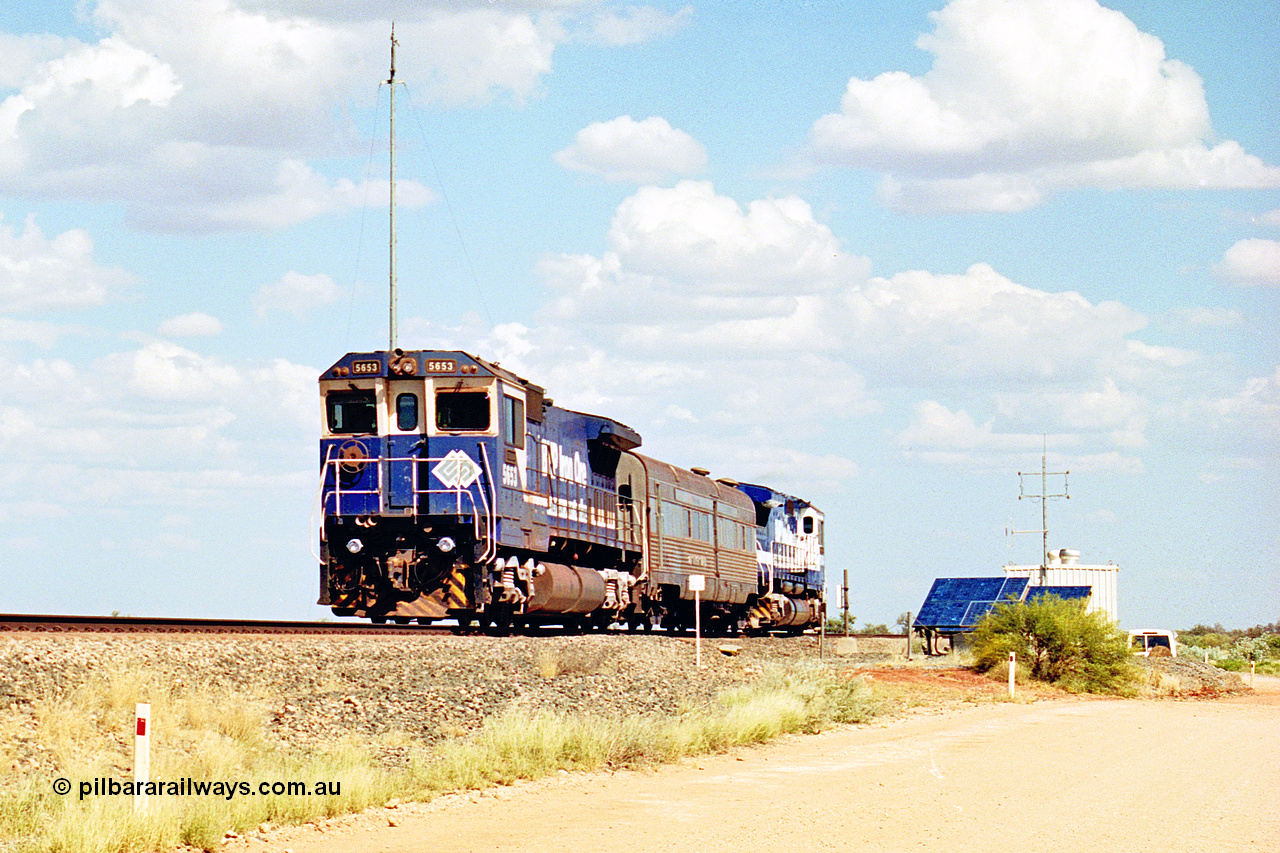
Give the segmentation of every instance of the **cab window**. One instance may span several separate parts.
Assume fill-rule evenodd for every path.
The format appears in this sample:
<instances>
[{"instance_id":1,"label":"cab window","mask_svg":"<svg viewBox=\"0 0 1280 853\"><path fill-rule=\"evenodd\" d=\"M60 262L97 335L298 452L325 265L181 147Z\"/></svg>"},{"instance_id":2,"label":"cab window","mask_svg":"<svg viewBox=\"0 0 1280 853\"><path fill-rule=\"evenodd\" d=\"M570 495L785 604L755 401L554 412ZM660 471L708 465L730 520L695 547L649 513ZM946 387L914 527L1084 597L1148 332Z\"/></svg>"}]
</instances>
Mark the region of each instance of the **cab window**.
<instances>
[{"instance_id":1,"label":"cab window","mask_svg":"<svg viewBox=\"0 0 1280 853\"><path fill-rule=\"evenodd\" d=\"M401 393L396 400L396 409L397 429L403 432L416 430L418 424L418 398L416 394L410 393Z\"/></svg>"},{"instance_id":2,"label":"cab window","mask_svg":"<svg viewBox=\"0 0 1280 853\"><path fill-rule=\"evenodd\" d=\"M506 444L516 447L523 447L525 443L525 408L523 400L508 396L504 396L503 400L504 406L504 435Z\"/></svg>"},{"instance_id":3,"label":"cab window","mask_svg":"<svg viewBox=\"0 0 1280 853\"><path fill-rule=\"evenodd\" d=\"M480 391L440 391L435 395L436 427L441 430L476 431L488 430L490 423L489 400L487 393Z\"/></svg>"},{"instance_id":4,"label":"cab window","mask_svg":"<svg viewBox=\"0 0 1280 853\"><path fill-rule=\"evenodd\" d=\"M355 391L351 392L333 392L327 396L327 419L329 431L336 434L376 433L377 419L375 403L375 395L373 391Z\"/></svg>"}]
</instances>

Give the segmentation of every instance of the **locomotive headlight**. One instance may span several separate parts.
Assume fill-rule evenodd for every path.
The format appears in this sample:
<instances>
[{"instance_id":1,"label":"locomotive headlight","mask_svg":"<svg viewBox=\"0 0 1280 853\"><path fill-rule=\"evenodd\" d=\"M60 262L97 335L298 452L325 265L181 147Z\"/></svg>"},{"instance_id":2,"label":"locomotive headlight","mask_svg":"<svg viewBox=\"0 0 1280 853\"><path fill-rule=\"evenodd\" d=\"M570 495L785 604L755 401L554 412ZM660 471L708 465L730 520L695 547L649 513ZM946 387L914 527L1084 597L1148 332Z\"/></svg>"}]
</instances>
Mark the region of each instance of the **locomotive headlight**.
<instances>
[{"instance_id":1,"label":"locomotive headlight","mask_svg":"<svg viewBox=\"0 0 1280 853\"><path fill-rule=\"evenodd\" d=\"M456 546L456 542L451 538L446 536L440 538L437 543L437 546L442 553L450 553Z\"/></svg>"},{"instance_id":2,"label":"locomotive headlight","mask_svg":"<svg viewBox=\"0 0 1280 853\"><path fill-rule=\"evenodd\" d=\"M353 554L358 554L363 548L363 542L358 538L351 538L346 545L348 551Z\"/></svg>"}]
</instances>

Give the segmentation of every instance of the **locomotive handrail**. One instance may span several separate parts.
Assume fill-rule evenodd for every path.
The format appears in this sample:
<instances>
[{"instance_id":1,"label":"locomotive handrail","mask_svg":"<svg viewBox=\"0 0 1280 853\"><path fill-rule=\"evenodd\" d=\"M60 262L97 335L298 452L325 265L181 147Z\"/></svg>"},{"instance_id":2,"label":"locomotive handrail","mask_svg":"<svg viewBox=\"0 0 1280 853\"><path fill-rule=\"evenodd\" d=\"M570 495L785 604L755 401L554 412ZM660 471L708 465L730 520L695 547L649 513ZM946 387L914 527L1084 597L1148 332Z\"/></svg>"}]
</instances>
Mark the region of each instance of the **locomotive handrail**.
<instances>
[{"instance_id":1,"label":"locomotive handrail","mask_svg":"<svg viewBox=\"0 0 1280 853\"><path fill-rule=\"evenodd\" d=\"M325 458L322 464L322 471L310 515L310 525L313 531L318 528L319 534L318 538L309 537L309 546L313 557L318 564L323 562L315 547L316 542L323 542L325 538L323 519L324 515L323 511L324 493L327 477L327 467L331 460L336 445L332 445L327 449ZM318 526L316 517L318 510L321 515L321 521Z\"/></svg>"},{"instance_id":2,"label":"locomotive handrail","mask_svg":"<svg viewBox=\"0 0 1280 853\"><path fill-rule=\"evenodd\" d=\"M320 509L322 518L329 516L332 503L332 514L342 515L343 497L372 496L377 499L379 511L383 509L383 473L387 466L382 463L429 463L443 461L444 457L401 457L377 456L354 459L333 459L330 453L323 463L320 490ZM465 516L463 496L471 515L477 538L486 540L486 549L493 548L493 508L486 489L480 484L432 489L421 489L419 481L419 465L413 464L411 468L411 490L414 497L412 505L406 508L414 515L418 514L419 499L423 496L452 494L455 498L455 515ZM355 489L343 487L340 468L349 465L374 465L378 480L371 488ZM479 485L473 493L472 485ZM484 523L483 537L480 529ZM475 492L480 492L478 501Z\"/></svg>"},{"instance_id":3,"label":"locomotive handrail","mask_svg":"<svg viewBox=\"0 0 1280 853\"><path fill-rule=\"evenodd\" d=\"M525 489L526 494L535 494L547 500L548 523L554 528L579 536L599 536L598 530L612 530L614 535L628 545L643 550L643 526L635 519L624 520L617 493L614 489L598 485L591 481L592 474L584 481L560 471L560 459L553 444L543 438L536 441L537 453L526 465L527 482L537 481L537 488ZM545 460L547 471L541 470Z\"/></svg>"},{"instance_id":4,"label":"locomotive handrail","mask_svg":"<svg viewBox=\"0 0 1280 853\"><path fill-rule=\"evenodd\" d=\"M494 512L486 512L486 541L485 550L480 559L480 563L485 563L497 555L496 534ZM484 476L489 485L489 491L493 493L491 497L482 490L482 496L492 499L492 505L495 509L497 504L496 489L486 447L483 442L478 442L477 447L483 464Z\"/></svg>"},{"instance_id":5,"label":"locomotive handrail","mask_svg":"<svg viewBox=\"0 0 1280 853\"><path fill-rule=\"evenodd\" d=\"M650 476L647 462L642 455L628 454L639 463L643 472L643 483L640 495L631 494L628 527L633 534L638 533L631 538L640 546L640 575L636 578L637 583L645 582L649 579L650 559L650 527L647 521L649 498L647 488Z\"/></svg>"},{"instance_id":6,"label":"locomotive handrail","mask_svg":"<svg viewBox=\"0 0 1280 853\"><path fill-rule=\"evenodd\" d=\"M483 560L496 555L496 502L494 474L487 450L481 443L477 448L481 461L482 476L466 486L421 489L422 463L438 463L446 457L396 456L372 456L360 458L336 458L332 447L327 451L315 502L322 520L332 515L342 515L345 504L358 498L375 498L379 511L385 511L385 494L390 467L396 463L409 464L411 501L403 510L418 516L423 496L454 495L454 515L472 515L477 541L485 541ZM612 528L620 539L643 550L643 521L625 516L615 492L590 483L581 483L558 474L554 469L539 475L548 491L541 493L547 498L553 527L585 533L592 528ZM343 486L342 469L353 466L374 466L377 481L365 489ZM323 541L323 526L321 522L319 541Z\"/></svg>"}]
</instances>

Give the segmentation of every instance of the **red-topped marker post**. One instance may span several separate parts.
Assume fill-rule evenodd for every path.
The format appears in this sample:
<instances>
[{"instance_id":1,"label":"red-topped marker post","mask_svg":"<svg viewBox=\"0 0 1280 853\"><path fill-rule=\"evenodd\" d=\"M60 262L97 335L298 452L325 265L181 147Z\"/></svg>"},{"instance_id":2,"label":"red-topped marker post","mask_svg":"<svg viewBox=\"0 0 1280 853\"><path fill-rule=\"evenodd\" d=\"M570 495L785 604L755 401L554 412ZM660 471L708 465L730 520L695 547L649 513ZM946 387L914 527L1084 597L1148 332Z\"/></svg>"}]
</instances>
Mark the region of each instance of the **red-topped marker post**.
<instances>
[{"instance_id":1,"label":"red-topped marker post","mask_svg":"<svg viewBox=\"0 0 1280 853\"><path fill-rule=\"evenodd\" d=\"M136 708L135 725L134 774L134 812L145 812L147 808L147 795L145 791L146 785L149 781L149 750L151 731L151 708L149 703L137 703Z\"/></svg>"}]
</instances>

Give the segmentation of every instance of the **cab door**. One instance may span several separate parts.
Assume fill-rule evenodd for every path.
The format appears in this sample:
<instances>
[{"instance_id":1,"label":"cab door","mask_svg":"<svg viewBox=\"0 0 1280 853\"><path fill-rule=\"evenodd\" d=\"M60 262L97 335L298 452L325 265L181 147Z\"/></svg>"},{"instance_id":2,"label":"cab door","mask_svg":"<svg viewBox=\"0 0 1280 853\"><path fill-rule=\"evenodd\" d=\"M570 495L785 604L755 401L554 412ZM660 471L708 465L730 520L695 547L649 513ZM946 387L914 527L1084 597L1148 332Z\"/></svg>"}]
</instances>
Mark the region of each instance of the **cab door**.
<instances>
[{"instance_id":1,"label":"cab door","mask_svg":"<svg viewBox=\"0 0 1280 853\"><path fill-rule=\"evenodd\" d=\"M415 461L425 446L423 426L425 382L420 379L399 379L387 381L386 404L389 408L386 463L386 489L388 510L408 512L415 506Z\"/></svg>"},{"instance_id":2,"label":"cab door","mask_svg":"<svg viewBox=\"0 0 1280 853\"><path fill-rule=\"evenodd\" d=\"M529 489L527 464L529 439L527 427L526 396L524 389L516 386L500 383L499 417L501 426L500 433L501 486L498 499L498 511L503 520L502 542L522 548L531 546L532 527L526 494Z\"/></svg>"}]
</instances>

